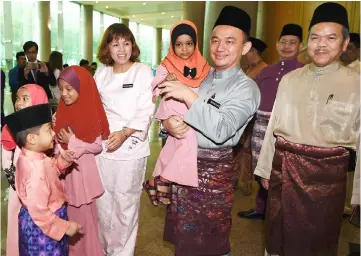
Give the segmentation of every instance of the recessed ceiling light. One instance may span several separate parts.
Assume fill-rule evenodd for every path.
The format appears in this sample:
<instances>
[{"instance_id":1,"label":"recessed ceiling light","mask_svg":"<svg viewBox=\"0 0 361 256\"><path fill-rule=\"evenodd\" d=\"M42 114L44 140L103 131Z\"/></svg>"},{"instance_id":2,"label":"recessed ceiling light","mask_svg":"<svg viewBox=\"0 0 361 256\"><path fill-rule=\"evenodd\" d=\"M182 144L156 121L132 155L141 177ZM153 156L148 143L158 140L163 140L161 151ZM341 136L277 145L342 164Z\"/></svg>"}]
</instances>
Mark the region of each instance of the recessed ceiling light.
<instances>
[{"instance_id":1,"label":"recessed ceiling light","mask_svg":"<svg viewBox=\"0 0 361 256\"><path fill-rule=\"evenodd\" d=\"M162 15L166 14L164 13L166 12L162 12Z\"/></svg>"},{"instance_id":2,"label":"recessed ceiling light","mask_svg":"<svg viewBox=\"0 0 361 256\"><path fill-rule=\"evenodd\" d=\"M106 9L108 9L108 6L106 6Z\"/></svg>"},{"instance_id":3,"label":"recessed ceiling light","mask_svg":"<svg viewBox=\"0 0 361 256\"><path fill-rule=\"evenodd\" d=\"M95 2L98 3L98 1Z\"/></svg>"},{"instance_id":4,"label":"recessed ceiling light","mask_svg":"<svg viewBox=\"0 0 361 256\"><path fill-rule=\"evenodd\" d=\"M145 1L144 3L143 1L143 5L146 5Z\"/></svg>"},{"instance_id":5,"label":"recessed ceiling light","mask_svg":"<svg viewBox=\"0 0 361 256\"><path fill-rule=\"evenodd\" d=\"M131 17L135 18L137 16L134 15Z\"/></svg>"},{"instance_id":6,"label":"recessed ceiling light","mask_svg":"<svg viewBox=\"0 0 361 256\"><path fill-rule=\"evenodd\" d=\"M171 16L171 18L174 18L174 16Z\"/></svg>"},{"instance_id":7,"label":"recessed ceiling light","mask_svg":"<svg viewBox=\"0 0 361 256\"><path fill-rule=\"evenodd\" d=\"M165 27L165 25L162 26Z\"/></svg>"},{"instance_id":8,"label":"recessed ceiling light","mask_svg":"<svg viewBox=\"0 0 361 256\"><path fill-rule=\"evenodd\" d=\"M143 19L140 20L143 21Z\"/></svg>"}]
</instances>

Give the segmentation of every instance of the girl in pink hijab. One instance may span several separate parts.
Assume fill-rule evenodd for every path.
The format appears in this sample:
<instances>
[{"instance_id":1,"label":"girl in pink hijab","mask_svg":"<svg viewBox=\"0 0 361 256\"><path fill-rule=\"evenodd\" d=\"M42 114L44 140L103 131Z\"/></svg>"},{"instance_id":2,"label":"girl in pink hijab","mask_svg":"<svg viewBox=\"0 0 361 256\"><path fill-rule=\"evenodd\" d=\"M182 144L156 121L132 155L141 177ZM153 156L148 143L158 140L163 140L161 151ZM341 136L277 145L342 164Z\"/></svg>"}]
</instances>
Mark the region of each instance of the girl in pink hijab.
<instances>
[{"instance_id":1,"label":"girl in pink hijab","mask_svg":"<svg viewBox=\"0 0 361 256\"><path fill-rule=\"evenodd\" d=\"M6 256L19 256L18 237L18 214L21 208L21 204L15 191L10 185L9 189L8 210L8 218L6 250ZM21 110L21 109L35 105L44 104L48 103L48 98L43 88L38 85L34 84L26 84L18 89L16 96L15 111ZM2 157L2 168L4 169L9 168L12 162L15 166L19 156L20 150L10 132L6 124L3 128L1 135Z\"/></svg>"}]
</instances>

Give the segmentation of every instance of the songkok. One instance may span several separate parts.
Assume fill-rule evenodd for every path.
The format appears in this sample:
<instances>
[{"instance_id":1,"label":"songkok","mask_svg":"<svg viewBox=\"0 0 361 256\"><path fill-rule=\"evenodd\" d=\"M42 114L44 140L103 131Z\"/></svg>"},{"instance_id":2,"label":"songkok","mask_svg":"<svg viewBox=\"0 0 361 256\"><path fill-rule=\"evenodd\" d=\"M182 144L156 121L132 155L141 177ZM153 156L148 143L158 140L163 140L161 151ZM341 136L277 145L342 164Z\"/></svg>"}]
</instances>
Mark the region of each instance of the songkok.
<instances>
[{"instance_id":1,"label":"songkok","mask_svg":"<svg viewBox=\"0 0 361 256\"><path fill-rule=\"evenodd\" d=\"M303 37L303 32L302 27L296 24L287 24L283 26L279 39L283 36L290 35L297 36L300 40L302 43Z\"/></svg>"},{"instance_id":2,"label":"songkok","mask_svg":"<svg viewBox=\"0 0 361 256\"><path fill-rule=\"evenodd\" d=\"M358 33L351 33L349 34L350 38L350 42L355 43L356 47L357 45L359 49L360 41L360 34Z\"/></svg>"},{"instance_id":3,"label":"songkok","mask_svg":"<svg viewBox=\"0 0 361 256\"><path fill-rule=\"evenodd\" d=\"M15 112L5 117L6 123L13 136L16 136L17 133L25 130L31 128L39 126L52 121L52 118L49 104L39 104L41 105L36 105L25 108Z\"/></svg>"},{"instance_id":4,"label":"songkok","mask_svg":"<svg viewBox=\"0 0 361 256\"><path fill-rule=\"evenodd\" d=\"M344 26L345 28L349 29L348 17L347 10L341 5L337 3L330 2L326 2L317 7L314 12L310 24L309 29L310 31L311 27L319 23L328 22L330 22L337 23Z\"/></svg>"},{"instance_id":5,"label":"songkok","mask_svg":"<svg viewBox=\"0 0 361 256\"><path fill-rule=\"evenodd\" d=\"M178 24L173 30L171 36L172 46L175 47L175 43L177 38L182 35L189 35L192 39L195 46L196 44L197 39L196 32L190 25L186 24Z\"/></svg>"},{"instance_id":6,"label":"songkok","mask_svg":"<svg viewBox=\"0 0 361 256\"><path fill-rule=\"evenodd\" d=\"M267 46L262 40L252 37L250 37L249 40L252 44L252 48L253 46L258 52L263 53L263 52L267 47Z\"/></svg>"},{"instance_id":7,"label":"songkok","mask_svg":"<svg viewBox=\"0 0 361 256\"><path fill-rule=\"evenodd\" d=\"M248 35L249 35L251 26L251 20L249 15L243 10L233 6L227 6L222 9L222 10L217 19L213 28L213 30L216 26L220 25L224 25L231 26L238 28Z\"/></svg>"}]
</instances>

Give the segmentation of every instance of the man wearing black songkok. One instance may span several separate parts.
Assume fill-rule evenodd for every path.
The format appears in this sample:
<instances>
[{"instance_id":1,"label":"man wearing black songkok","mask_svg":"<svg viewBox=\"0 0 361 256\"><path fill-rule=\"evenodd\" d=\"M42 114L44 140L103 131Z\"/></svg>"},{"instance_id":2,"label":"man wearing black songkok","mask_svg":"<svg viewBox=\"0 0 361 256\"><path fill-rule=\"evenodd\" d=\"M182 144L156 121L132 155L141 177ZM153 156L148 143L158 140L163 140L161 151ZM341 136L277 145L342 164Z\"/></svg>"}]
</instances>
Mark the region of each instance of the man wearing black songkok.
<instances>
[{"instance_id":1,"label":"man wearing black songkok","mask_svg":"<svg viewBox=\"0 0 361 256\"><path fill-rule=\"evenodd\" d=\"M254 118L248 124L244 132L241 137L240 142L240 146L236 159L235 167L240 177L239 178L240 189L244 195L248 196L252 194L253 173L252 164L251 141L252 132L254 123ZM250 36L249 40L252 44L250 51L246 55L248 63L249 64L245 72L248 77L255 81L258 75L267 65L264 61L262 57L263 52L267 49L267 45L261 40Z\"/></svg>"},{"instance_id":2,"label":"man wearing black songkok","mask_svg":"<svg viewBox=\"0 0 361 256\"><path fill-rule=\"evenodd\" d=\"M255 171L255 174L261 177L264 188L268 189L268 198L266 214L266 255L299 256L311 255L324 256L336 256L346 193L346 172L355 167L351 160L352 152L356 150L359 158L360 102L360 78L358 73L340 64L340 55L346 50L349 40L347 11L341 4L327 2L317 7L314 13L309 27L307 48L312 63L291 72L284 76L279 85L277 95ZM354 190L351 202L359 205L359 176L360 172L359 161L356 163Z\"/></svg>"},{"instance_id":3,"label":"man wearing black songkok","mask_svg":"<svg viewBox=\"0 0 361 256\"><path fill-rule=\"evenodd\" d=\"M251 136L251 147L252 174L256 166L269 120L272 110L279 84L283 76L292 71L303 66L304 65L297 60L297 56L302 47L303 30L298 24L285 24L282 29L276 46L278 51L280 60L276 63L268 66L261 71L255 80L261 92L261 102L256 114ZM256 180L260 185L256 196L255 207L246 211L239 211L238 216L242 218L253 219L264 219L265 215L268 193L262 186L260 182L260 178L256 176Z\"/></svg>"},{"instance_id":4,"label":"man wearing black songkok","mask_svg":"<svg viewBox=\"0 0 361 256\"><path fill-rule=\"evenodd\" d=\"M246 71L247 77L248 75L251 79L255 80L260 71L267 66L262 57L263 52L266 50L267 46L262 40L252 37L250 37L249 40L252 44L252 48L250 50L246 55L248 62L249 66L247 70Z\"/></svg>"},{"instance_id":5,"label":"man wearing black songkok","mask_svg":"<svg viewBox=\"0 0 361 256\"><path fill-rule=\"evenodd\" d=\"M248 40L251 23L249 15L244 11L236 7L227 6L221 12L213 28L210 45L210 54L216 68L210 71L207 77L203 82L197 95L185 85L178 81L170 82L164 82L160 87L165 97L172 97L185 103L189 110L183 119L173 117L163 122L164 128L174 137L181 138L190 126L195 129L198 143L197 157L198 173L198 187L183 186L179 184L173 186L172 204L168 207L164 232L164 239L175 245L175 255L184 256L211 256L230 255L230 246L229 237L231 229L232 219L231 215L234 196L234 189L233 185L236 178L234 163L233 147L238 143L246 125L251 119L258 107L260 99L259 89L253 80L246 76L240 67L241 57L249 51L251 44Z\"/></svg>"}]
</instances>

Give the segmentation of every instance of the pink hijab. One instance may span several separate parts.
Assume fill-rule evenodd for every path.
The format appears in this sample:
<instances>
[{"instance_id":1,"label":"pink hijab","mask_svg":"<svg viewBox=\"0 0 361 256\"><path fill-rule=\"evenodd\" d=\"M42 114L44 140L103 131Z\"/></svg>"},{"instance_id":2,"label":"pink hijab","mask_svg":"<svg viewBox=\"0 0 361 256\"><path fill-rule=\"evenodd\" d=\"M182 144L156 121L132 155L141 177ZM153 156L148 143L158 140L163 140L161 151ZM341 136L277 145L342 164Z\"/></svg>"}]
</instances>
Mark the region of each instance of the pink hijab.
<instances>
[{"instance_id":1,"label":"pink hijab","mask_svg":"<svg viewBox=\"0 0 361 256\"><path fill-rule=\"evenodd\" d=\"M19 88L26 88L30 94L32 105L47 104L48 102L48 98L46 93L43 88L38 85L34 84L27 84ZM10 151L16 148L16 143L9 130L6 124L3 128L1 136L1 143L4 149Z\"/></svg>"}]
</instances>

